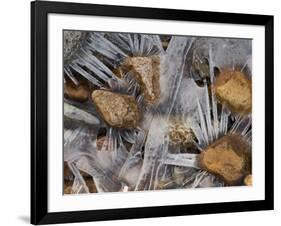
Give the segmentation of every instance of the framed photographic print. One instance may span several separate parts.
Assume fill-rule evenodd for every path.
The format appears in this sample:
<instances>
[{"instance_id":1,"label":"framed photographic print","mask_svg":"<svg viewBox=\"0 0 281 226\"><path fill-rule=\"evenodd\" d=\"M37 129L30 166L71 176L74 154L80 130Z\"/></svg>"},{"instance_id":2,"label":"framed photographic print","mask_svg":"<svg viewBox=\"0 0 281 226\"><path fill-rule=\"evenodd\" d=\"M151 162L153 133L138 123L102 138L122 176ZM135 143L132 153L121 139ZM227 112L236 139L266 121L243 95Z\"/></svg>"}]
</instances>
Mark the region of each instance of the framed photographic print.
<instances>
[{"instance_id":1,"label":"framed photographic print","mask_svg":"<svg viewBox=\"0 0 281 226\"><path fill-rule=\"evenodd\" d=\"M273 210L273 16L148 8L37 1L31 3L31 169L31 224L43 224L170 216L246 211Z\"/></svg>"}]
</instances>

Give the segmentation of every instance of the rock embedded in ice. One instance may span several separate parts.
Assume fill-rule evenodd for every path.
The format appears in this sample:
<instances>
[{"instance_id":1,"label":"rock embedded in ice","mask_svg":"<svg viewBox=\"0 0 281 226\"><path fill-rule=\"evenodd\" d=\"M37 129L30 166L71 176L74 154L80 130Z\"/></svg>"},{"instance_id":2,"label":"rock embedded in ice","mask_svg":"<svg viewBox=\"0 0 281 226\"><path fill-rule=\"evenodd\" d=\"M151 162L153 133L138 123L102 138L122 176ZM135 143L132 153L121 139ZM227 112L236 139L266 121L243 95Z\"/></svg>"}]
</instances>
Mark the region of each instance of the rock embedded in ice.
<instances>
[{"instance_id":1,"label":"rock embedded in ice","mask_svg":"<svg viewBox=\"0 0 281 226\"><path fill-rule=\"evenodd\" d=\"M194 56L194 60L193 58L191 69L193 73L198 75L201 79L206 79L210 77L210 72L209 63L207 59L205 58L201 59L199 58L195 58Z\"/></svg>"},{"instance_id":2,"label":"rock embedded in ice","mask_svg":"<svg viewBox=\"0 0 281 226\"><path fill-rule=\"evenodd\" d=\"M65 122L70 121L73 125L73 123L77 122L88 125L99 125L100 123L99 119L93 115L79 108L64 102L64 118Z\"/></svg>"},{"instance_id":3,"label":"rock embedded in ice","mask_svg":"<svg viewBox=\"0 0 281 226\"><path fill-rule=\"evenodd\" d=\"M64 180L70 181L73 180L74 175L73 174L68 166L67 162L64 162L64 171L63 169L64 176Z\"/></svg>"},{"instance_id":4,"label":"rock embedded in ice","mask_svg":"<svg viewBox=\"0 0 281 226\"><path fill-rule=\"evenodd\" d=\"M133 71L133 75L139 83L144 96L144 98L147 103L151 104L155 103L158 99L160 95L160 85L159 80L160 74L159 69L160 61L160 57L158 56L152 56L148 57L130 57L124 60L123 66L128 68L128 69Z\"/></svg>"},{"instance_id":5,"label":"rock embedded in ice","mask_svg":"<svg viewBox=\"0 0 281 226\"><path fill-rule=\"evenodd\" d=\"M92 94L92 99L97 108L98 111L106 123L113 127L120 128L136 128L138 124L139 120L139 112L137 104L135 98L129 95L114 93L110 91L102 90L95 90Z\"/></svg>"},{"instance_id":6,"label":"rock embedded in ice","mask_svg":"<svg viewBox=\"0 0 281 226\"><path fill-rule=\"evenodd\" d=\"M244 179L244 184L247 186L252 186L252 175L251 174L247 175Z\"/></svg>"},{"instance_id":7,"label":"rock embedded in ice","mask_svg":"<svg viewBox=\"0 0 281 226\"><path fill-rule=\"evenodd\" d=\"M125 75L122 67L120 66L115 68L114 68L112 72L115 74L113 75L115 75L119 78L124 78L124 74Z\"/></svg>"},{"instance_id":8,"label":"rock embedded in ice","mask_svg":"<svg viewBox=\"0 0 281 226\"><path fill-rule=\"evenodd\" d=\"M97 139L96 143L97 147L97 150L102 150L103 145L104 146L107 147L108 146L107 137L106 136L102 136L98 138Z\"/></svg>"},{"instance_id":9,"label":"rock embedded in ice","mask_svg":"<svg viewBox=\"0 0 281 226\"><path fill-rule=\"evenodd\" d=\"M87 101L88 98L90 94L89 87L83 84L76 85L69 83L71 82L66 82L64 85L64 95L68 98L72 100L78 101L79 102L83 102Z\"/></svg>"},{"instance_id":10,"label":"rock embedded in ice","mask_svg":"<svg viewBox=\"0 0 281 226\"><path fill-rule=\"evenodd\" d=\"M89 178L84 178L85 180L85 182L88 188L90 193L97 193L97 189L95 184L92 178L88 177Z\"/></svg>"},{"instance_id":11,"label":"rock embedded in ice","mask_svg":"<svg viewBox=\"0 0 281 226\"><path fill-rule=\"evenodd\" d=\"M73 182L71 181L65 181L64 184L64 194L72 194L72 186Z\"/></svg>"},{"instance_id":12,"label":"rock embedded in ice","mask_svg":"<svg viewBox=\"0 0 281 226\"><path fill-rule=\"evenodd\" d=\"M195 136L191 128L188 128L184 125L178 122L174 122L169 124L169 138L172 143L179 145L183 147L188 148L192 147L195 139Z\"/></svg>"},{"instance_id":13,"label":"rock embedded in ice","mask_svg":"<svg viewBox=\"0 0 281 226\"><path fill-rule=\"evenodd\" d=\"M219 101L225 103L229 108L232 111L243 115L251 113L252 105L252 87L251 80L245 76L242 72L236 71L231 71L227 70L220 73L214 85L214 91Z\"/></svg>"},{"instance_id":14,"label":"rock embedded in ice","mask_svg":"<svg viewBox=\"0 0 281 226\"><path fill-rule=\"evenodd\" d=\"M232 134L230 135L226 135L216 141L210 145L204 150L201 153L199 157L199 164L201 168L213 174L218 176L224 180L227 185L237 185L241 183L245 175L248 175L251 169L251 163L250 146L240 135Z\"/></svg>"}]
</instances>

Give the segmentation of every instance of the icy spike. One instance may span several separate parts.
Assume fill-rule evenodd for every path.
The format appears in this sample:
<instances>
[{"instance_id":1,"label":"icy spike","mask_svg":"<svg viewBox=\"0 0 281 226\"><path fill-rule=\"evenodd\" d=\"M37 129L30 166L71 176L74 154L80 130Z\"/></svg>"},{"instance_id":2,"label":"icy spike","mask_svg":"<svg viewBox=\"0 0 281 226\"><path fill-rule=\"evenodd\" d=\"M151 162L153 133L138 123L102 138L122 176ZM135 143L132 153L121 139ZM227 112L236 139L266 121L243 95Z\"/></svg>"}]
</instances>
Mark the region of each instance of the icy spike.
<instances>
[{"instance_id":1,"label":"icy spike","mask_svg":"<svg viewBox=\"0 0 281 226\"><path fill-rule=\"evenodd\" d=\"M244 141L242 137L238 135L230 134L232 135L226 135L221 138L213 143L209 146L203 151L201 153L199 157L199 164L201 168L220 177L224 180L227 185L236 185L241 183L245 175L249 174L251 168L251 164L250 147L246 141Z\"/></svg>"},{"instance_id":2,"label":"icy spike","mask_svg":"<svg viewBox=\"0 0 281 226\"><path fill-rule=\"evenodd\" d=\"M152 56L150 57L130 57L126 59L125 58L124 64L123 66L128 68L128 69L133 71L133 74L140 85L142 93L143 93L145 101L150 104L151 104L155 103L158 99L160 95L160 86L159 79L160 75L159 71L160 57L158 56Z\"/></svg>"},{"instance_id":3,"label":"icy spike","mask_svg":"<svg viewBox=\"0 0 281 226\"><path fill-rule=\"evenodd\" d=\"M129 95L119 94L104 90L95 90L92 94L92 99L97 108L98 111L106 123L113 127L122 128L136 128L139 120L139 114L138 107L136 101L133 97Z\"/></svg>"},{"instance_id":4,"label":"icy spike","mask_svg":"<svg viewBox=\"0 0 281 226\"><path fill-rule=\"evenodd\" d=\"M246 75L238 71L222 71L219 75L215 83L214 88L215 93L218 99L222 102L226 103L230 110L237 113L243 114L247 114L251 112L252 104L252 89L251 80L246 77Z\"/></svg>"}]
</instances>

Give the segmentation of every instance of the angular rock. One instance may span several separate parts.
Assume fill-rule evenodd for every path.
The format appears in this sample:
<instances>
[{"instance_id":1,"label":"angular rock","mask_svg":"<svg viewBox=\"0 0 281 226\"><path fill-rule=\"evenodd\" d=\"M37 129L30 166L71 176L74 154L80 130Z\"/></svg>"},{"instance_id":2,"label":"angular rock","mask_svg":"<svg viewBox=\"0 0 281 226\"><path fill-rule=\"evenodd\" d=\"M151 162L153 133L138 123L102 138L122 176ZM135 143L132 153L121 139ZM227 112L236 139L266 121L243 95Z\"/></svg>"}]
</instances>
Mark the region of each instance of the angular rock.
<instances>
[{"instance_id":1,"label":"angular rock","mask_svg":"<svg viewBox=\"0 0 281 226\"><path fill-rule=\"evenodd\" d=\"M150 104L154 104L158 99L160 95L160 84L159 80L160 74L159 70L160 58L159 56L152 56L150 57L130 57L126 59L125 59L123 67L124 66L128 68L128 69L133 71L133 76L135 77L141 88L141 90L144 96L145 101Z\"/></svg>"},{"instance_id":2,"label":"angular rock","mask_svg":"<svg viewBox=\"0 0 281 226\"><path fill-rule=\"evenodd\" d=\"M97 108L98 111L106 123L113 127L122 128L136 128L138 124L139 118L139 112L138 107L136 101L133 96L122 94L114 93L109 91L103 90L95 90L92 94L92 99Z\"/></svg>"},{"instance_id":3,"label":"angular rock","mask_svg":"<svg viewBox=\"0 0 281 226\"><path fill-rule=\"evenodd\" d=\"M239 135L230 134L224 136L210 145L204 150L201 153L199 157L199 164L201 168L223 179L226 185L236 185L241 184L244 177L250 173L251 169L251 160L250 147L248 143Z\"/></svg>"},{"instance_id":4,"label":"angular rock","mask_svg":"<svg viewBox=\"0 0 281 226\"><path fill-rule=\"evenodd\" d=\"M252 106L252 86L251 81L246 75L239 71L231 71L227 70L220 73L214 85L214 91L219 101L227 104L231 111L241 114L247 114L251 112Z\"/></svg>"}]
</instances>

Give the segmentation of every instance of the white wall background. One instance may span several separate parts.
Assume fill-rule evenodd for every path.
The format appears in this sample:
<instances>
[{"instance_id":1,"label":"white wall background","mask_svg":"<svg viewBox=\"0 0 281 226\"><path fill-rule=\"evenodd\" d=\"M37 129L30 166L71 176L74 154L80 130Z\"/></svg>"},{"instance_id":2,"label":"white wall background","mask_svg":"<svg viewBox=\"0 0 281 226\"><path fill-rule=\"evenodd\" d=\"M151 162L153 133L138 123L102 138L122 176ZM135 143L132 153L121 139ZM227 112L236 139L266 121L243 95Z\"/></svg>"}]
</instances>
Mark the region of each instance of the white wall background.
<instances>
[{"instance_id":1,"label":"white wall background","mask_svg":"<svg viewBox=\"0 0 281 226\"><path fill-rule=\"evenodd\" d=\"M1 100L0 117L0 172L1 177L0 188L0 225L11 225L15 226L29 224L29 219L30 197L29 193L30 185L30 134L30 59L30 4L29 0L17 0L9 1L1 1L0 26L1 30L0 37L0 96ZM135 225L152 225L156 226L181 225L198 225L196 226L215 224L218 226L227 224L229 226L236 225L277 225L281 218L281 205L280 192L281 186L280 177L281 165L278 160L281 156L280 152L277 150L281 148L281 140L278 135L281 134L280 120L281 110L281 103L279 98L281 93L281 72L280 68L281 56L280 39L281 41L281 8L278 0L257 0L253 1L237 0L232 1L218 0L199 0L195 1L171 0L151 0L147 1L141 0L81 0L76 2L83 2L105 4L114 4L136 6L213 11L220 11L244 13L265 14L275 15L275 137L275 211L237 213L179 217L145 219L102 222L96 222L95 225L103 226L120 225L124 226ZM89 225L94 223L85 223L82 225Z\"/></svg>"}]
</instances>

